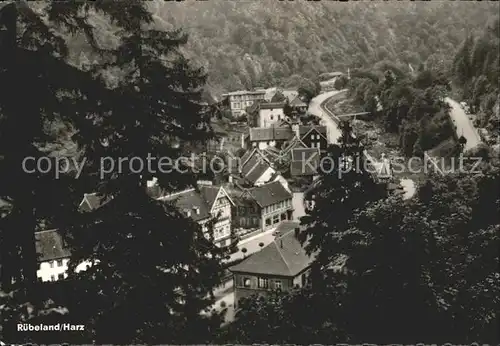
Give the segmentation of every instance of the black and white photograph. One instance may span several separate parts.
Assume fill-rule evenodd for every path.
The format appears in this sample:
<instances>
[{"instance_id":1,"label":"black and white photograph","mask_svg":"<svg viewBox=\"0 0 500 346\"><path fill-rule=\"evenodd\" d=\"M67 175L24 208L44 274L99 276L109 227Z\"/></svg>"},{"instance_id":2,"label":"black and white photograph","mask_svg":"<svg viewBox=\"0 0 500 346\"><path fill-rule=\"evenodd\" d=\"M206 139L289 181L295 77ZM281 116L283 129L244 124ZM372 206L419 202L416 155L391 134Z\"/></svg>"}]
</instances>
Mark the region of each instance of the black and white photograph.
<instances>
[{"instance_id":1,"label":"black and white photograph","mask_svg":"<svg viewBox=\"0 0 500 346\"><path fill-rule=\"evenodd\" d=\"M87 1L0 1L0 345L331 345L500 344L500 91L500 4L496 1L181 0L171 1L105 0Z\"/></svg>"}]
</instances>

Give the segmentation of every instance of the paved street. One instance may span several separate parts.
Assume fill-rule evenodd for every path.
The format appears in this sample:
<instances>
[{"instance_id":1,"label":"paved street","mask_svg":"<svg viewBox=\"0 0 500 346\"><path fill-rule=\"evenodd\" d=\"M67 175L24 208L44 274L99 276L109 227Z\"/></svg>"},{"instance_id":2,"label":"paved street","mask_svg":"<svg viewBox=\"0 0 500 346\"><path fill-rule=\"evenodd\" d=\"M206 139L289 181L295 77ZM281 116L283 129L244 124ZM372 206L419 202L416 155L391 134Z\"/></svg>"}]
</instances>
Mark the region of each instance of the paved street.
<instances>
[{"instance_id":1,"label":"paved street","mask_svg":"<svg viewBox=\"0 0 500 346\"><path fill-rule=\"evenodd\" d=\"M312 99L309 105L308 112L309 113L318 117L319 117L327 128L327 135L329 143L337 143L338 138L341 136L341 132L338 127L334 120L322 109L322 104L330 98L337 96L338 97L344 97L345 91L343 90L341 91L330 91L319 95Z\"/></svg>"},{"instance_id":2,"label":"paved street","mask_svg":"<svg viewBox=\"0 0 500 346\"><path fill-rule=\"evenodd\" d=\"M341 132L337 124L327 112L323 109L323 105L329 98L336 97L345 97L345 89L340 91L332 91L321 94L311 100L308 111L311 114L319 117L324 125L327 129L328 139L329 143L337 143L338 138L341 136ZM416 191L415 184L411 179L404 179L406 180L401 182L405 192L404 198L407 199L412 197ZM380 169L382 163L378 161L365 150L365 154L369 161L374 165L375 169Z\"/></svg>"},{"instance_id":3,"label":"paved street","mask_svg":"<svg viewBox=\"0 0 500 346\"><path fill-rule=\"evenodd\" d=\"M450 111L450 116L453 122L456 127L457 136L459 137L463 135L467 141L465 145L464 150L468 150L477 146L481 141L478 133L471 121L465 112L462 108L459 103L449 98L444 99L452 108Z\"/></svg>"},{"instance_id":4,"label":"paved street","mask_svg":"<svg viewBox=\"0 0 500 346\"><path fill-rule=\"evenodd\" d=\"M238 243L238 247L239 251L231 255L229 260L226 262L230 262L243 257L251 254L261 250L259 243L264 243L264 247L270 243L274 240L274 236L272 234L276 228L271 229L266 231L258 234L249 238L243 240ZM242 248L246 248L247 250L246 254L244 254L241 251Z\"/></svg>"}]
</instances>

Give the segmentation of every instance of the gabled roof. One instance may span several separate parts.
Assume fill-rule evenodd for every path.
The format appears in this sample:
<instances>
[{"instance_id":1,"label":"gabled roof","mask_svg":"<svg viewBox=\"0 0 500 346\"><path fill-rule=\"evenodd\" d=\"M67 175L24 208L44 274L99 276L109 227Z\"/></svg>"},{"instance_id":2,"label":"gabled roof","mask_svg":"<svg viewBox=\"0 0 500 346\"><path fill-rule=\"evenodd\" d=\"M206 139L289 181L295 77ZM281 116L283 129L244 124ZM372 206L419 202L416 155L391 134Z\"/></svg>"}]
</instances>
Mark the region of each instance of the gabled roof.
<instances>
[{"instance_id":1,"label":"gabled roof","mask_svg":"<svg viewBox=\"0 0 500 346\"><path fill-rule=\"evenodd\" d=\"M299 126L299 131L301 138L302 139L313 131L320 135L325 139L327 139L327 130L325 126L305 125L301 125L303 126Z\"/></svg>"},{"instance_id":2,"label":"gabled roof","mask_svg":"<svg viewBox=\"0 0 500 346\"><path fill-rule=\"evenodd\" d=\"M160 200L172 202L179 211L190 210L190 217L196 222L204 220L210 218L210 208L200 192L193 188L188 190L183 191L167 196L160 198ZM194 209L196 206L198 209L198 214Z\"/></svg>"},{"instance_id":3,"label":"gabled roof","mask_svg":"<svg viewBox=\"0 0 500 346\"><path fill-rule=\"evenodd\" d=\"M260 109L280 109L284 108L285 104L286 103L280 102L271 102L267 103L260 103Z\"/></svg>"},{"instance_id":4,"label":"gabled roof","mask_svg":"<svg viewBox=\"0 0 500 346\"><path fill-rule=\"evenodd\" d=\"M292 138L294 134L292 130L288 127L271 127L267 128L249 128L249 141L261 141L282 140L286 140Z\"/></svg>"},{"instance_id":5,"label":"gabled roof","mask_svg":"<svg viewBox=\"0 0 500 346\"><path fill-rule=\"evenodd\" d=\"M37 232L35 234L35 243L36 251L39 257L38 258L39 262L51 261L64 258L68 258L71 254L69 249L65 245L62 236L59 231L54 229L55 230L49 230Z\"/></svg>"},{"instance_id":6,"label":"gabled roof","mask_svg":"<svg viewBox=\"0 0 500 346\"><path fill-rule=\"evenodd\" d=\"M286 189L279 181L268 183L260 186L251 188L244 192L253 198L260 207L266 207L273 204L292 198L292 194L288 191Z\"/></svg>"},{"instance_id":7,"label":"gabled roof","mask_svg":"<svg viewBox=\"0 0 500 346\"><path fill-rule=\"evenodd\" d=\"M98 195L97 193L92 193L88 194L84 194L84 196L81 202L79 207L80 211L87 212L93 211L108 203L111 199L112 201L112 196L106 196L108 197Z\"/></svg>"},{"instance_id":8,"label":"gabled roof","mask_svg":"<svg viewBox=\"0 0 500 346\"><path fill-rule=\"evenodd\" d=\"M291 101L290 102L290 106L295 107L307 107L307 104L304 102L297 96Z\"/></svg>"},{"instance_id":9,"label":"gabled roof","mask_svg":"<svg viewBox=\"0 0 500 346\"><path fill-rule=\"evenodd\" d=\"M242 163L241 172L242 176L250 183L253 185L267 170L271 168L269 163L266 157L257 150L252 150L252 156L248 158L248 160Z\"/></svg>"},{"instance_id":10,"label":"gabled roof","mask_svg":"<svg viewBox=\"0 0 500 346\"><path fill-rule=\"evenodd\" d=\"M318 174L318 169L320 158L320 152L319 148L296 148L291 150L292 161L290 165L290 174L293 176L307 176L314 175Z\"/></svg>"},{"instance_id":11,"label":"gabled roof","mask_svg":"<svg viewBox=\"0 0 500 346\"><path fill-rule=\"evenodd\" d=\"M210 218L212 209L216 200L222 195L223 195L229 199L230 203L234 204L234 203L225 190L221 187L217 186L203 185L197 189L193 188L182 191L166 196L159 198L159 200L172 202L179 211L190 210L190 217L197 222Z\"/></svg>"},{"instance_id":12,"label":"gabled roof","mask_svg":"<svg viewBox=\"0 0 500 346\"><path fill-rule=\"evenodd\" d=\"M282 222L276 231L281 235L276 237L274 241L260 251L250 256L240 263L229 269L233 272L291 277L296 276L308 268L314 260L315 254L309 256L297 238L294 230L299 227L299 223L293 222Z\"/></svg>"},{"instance_id":13,"label":"gabled roof","mask_svg":"<svg viewBox=\"0 0 500 346\"><path fill-rule=\"evenodd\" d=\"M292 149L297 148L307 148L307 146L299 139L300 138L294 137L286 147L282 149L282 155L286 155L289 154Z\"/></svg>"},{"instance_id":14,"label":"gabled roof","mask_svg":"<svg viewBox=\"0 0 500 346\"><path fill-rule=\"evenodd\" d=\"M296 90L283 90L282 93L285 97L286 99L287 97L288 102L292 102L297 96L298 98L298 91Z\"/></svg>"}]
</instances>

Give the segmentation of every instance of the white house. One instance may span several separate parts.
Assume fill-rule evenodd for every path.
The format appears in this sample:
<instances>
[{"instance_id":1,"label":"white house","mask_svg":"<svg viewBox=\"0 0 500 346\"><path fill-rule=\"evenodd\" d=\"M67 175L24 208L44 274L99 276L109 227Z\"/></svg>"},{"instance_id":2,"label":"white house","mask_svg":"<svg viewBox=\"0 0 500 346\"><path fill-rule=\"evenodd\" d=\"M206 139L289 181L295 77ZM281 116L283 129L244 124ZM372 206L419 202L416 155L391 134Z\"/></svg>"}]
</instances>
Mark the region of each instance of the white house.
<instances>
[{"instance_id":1,"label":"white house","mask_svg":"<svg viewBox=\"0 0 500 346\"><path fill-rule=\"evenodd\" d=\"M64 279L67 277L68 264L70 259L71 254L69 248L65 242L60 231L56 229L40 231L35 233L35 245L38 256L38 265L37 276L40 281L56 281ZM85 194L79 207L80 211L85 212L89 212L97 209L110 201L113 197L101 197L95 193ZM78 264L75 270L77 272L87 269L92 263L84 260L82 263Z\"/></svg>"},{"instance_id":2,"label":"white house","mask_svg":"<svg viewBox=\"0 0 500 346\"><path fill-rule=\"evenodd\" d=\"M62 236L57 229L35 232L36 249L39 256L38 260L39 264L37 272L37 278L43 282L63 280L67 277L68 266L71 254ZM93 264L87 260L77 265L75 271L78 272L82 270L85 270Z\"/></svg>"},{"instance_id":3,"label":"white house","mask_svg":"<svg viewBox=\"0 0 500 346\"><path fill-rule=\"evenodd\" d=\"M285 103L261 103L259 109L258 119L257 121L258 127L262 127L262 128L275 126L279 124L283 120L285 119L284 109Z\"/></svg>"}]
</instances>

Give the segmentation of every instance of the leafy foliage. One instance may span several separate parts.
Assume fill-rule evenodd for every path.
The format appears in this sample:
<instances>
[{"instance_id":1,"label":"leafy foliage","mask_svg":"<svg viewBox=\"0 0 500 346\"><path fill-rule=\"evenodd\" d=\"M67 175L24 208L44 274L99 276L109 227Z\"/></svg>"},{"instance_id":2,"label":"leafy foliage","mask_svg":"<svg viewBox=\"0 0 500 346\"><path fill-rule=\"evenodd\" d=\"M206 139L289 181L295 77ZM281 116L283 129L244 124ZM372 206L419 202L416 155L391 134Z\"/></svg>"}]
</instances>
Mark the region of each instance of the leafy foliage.
<instances>
[{"instance_id":1,"label":"leafy foliage","mask_svg":"<svg viewBox=\"0 0 500 346\"><path fill-rule=\"evenodd\" d=\"M412 75L404 72L396 66L386 62L377 63L377 69L369 71L353 71L353 79L350 84L350 93L355 103L359 104L374 115L376 119L382 123L387 131L399 133L401 146L405 155L422 155L423 151L431 149L443 141L454 135L454 130L448 118L448 107L444 100L445 94L451 90L451 86L444 74L423 68Z\"/></svg>"},{"instance_id":2,"label":"leafy foliage","mask_svg":"<svg viewBox=\"0 0 500 346\"><path fill-rule=\"evenodd\" d=\"M315 208L302 220L308 227L309 249L318 253L317 259L312 265L311 286L290 292L251 298L243 302L236 321L228 328L225 341L244 343L250 340L278 343L369 343L465 342L498 343L497 325L498 313L495 308L500 301L500 277L498 273L499 210L500 202L498 195L500 166L497 158L490 157L480 166L477 174L458 173L446 176L432 176L420 187L416 198L404 202L396 197L381 199L366 190L370 185L367 180L328 178L323 177L315 192ZM262 329L273 333L263 335ZM358 193L364 188L366 193Z\"/></svg>"},{"instance_id":3,"label":"leafy foliage","mask_svg":"<svg viewBox=\"0 0 500 346\"><path fill-rule=\"evenodd\" d=\"M498 135L500 128L498 124L500 123L498 108L500 104L498 97L499 93L499 77L500 51L499 17L481 33L474 36L468 36L464 41L455 56L452 67L452 73L455 83L460 91L460 95L469 105L472 112L478 114L479 125Z\"/></svg>"},{"instance_id":4,"label":"leafy foliage","mask_svg":"<svg viewBox=\"0 0 500 346\"><path fill-rule=\"evenodd\" d=\"M202 88L206 79L199 69L192 69L178 48L187 41L185 35L177 31L166 32L152 28L153 18L141 2L130 2L125 5L100 2L94 4L53 2L34 10L16 3L2 9L2 18L7 27L2 38L1 82L0 103L2 127L0 146L3 156L1 171L2 178L21 182L3 187L0 196L14 207L2 221L2 289L9 292L21 287L21 293L6 302L13 305L11 317L27 302L34 307L30 319L38 321L44 302L36 287L37 258L35 251L34 232L42 227L55 227L63 231L72 249L71 269L84 260L93 264L87 271L72 274L67 289L73 293L65 302L71 320L85 321L87 332L72 342L127 343L179 343L208 342L221 320L218 315L206 317L199 313L212 304L211 291L219 281L222 270L220 263L225 253L215 247L210 237L206 238L199 225L182 215L170 204L153 200L147 195L146 183L154 174L164 191L173 191L193 184L196 178L193 174L181 174L182 167L161 175L148 168L139 172L130 164L112 167L109 174L102 174L103 157L115 164L135 158L149 163L148 157L177 159L190 144L205 141L213 136L210 122L213 108L202 106ZM23 157L46 155L42 150L59 139L47 136L47 123L55 120L67 122L73 130L71 140L76 142L85 160L84 174L77 180L70 174L58 180L52 174L30 174L21 170ZM64 28L72 32L80 31L88 39L99 58L83 70L70 65L67 43L61 37ZM119 29L114 36L117 40L115 46L102 47L96 38L96 28L88 18L97 11ZM96 211L82 214L77 208L84 192L94 192L113 199ZM11 331L6 340L18 343L21 336L12 334L16 320L11 318L2 332ZM16 102L27 91L32 98L30 102ZM26 31L15 32L19 18ZM36 341L40 336L33 334L23 341ZM45 15L54 21L47 24L42 19ZM213 226L208 223L208 235Z\"/></svg>"},{"instance_id":5,"label":"leafy foliage","mask_svg":"<svg viewBox=\"0 0 500 346\"><path fill-rule=\"evenodd\" d=\"M194 2L155 2L150 5L161 24L168 28L185 28L190 35L190 39L185 49L187 56L208 69L210 89L217 94L225 90L238 90L248 85L265 87L279 85L286 87L294 74L313 80L321 73L337 71L347 72L347 68L369 68L383 59L407 67L409 63L416 68L423 62L430 69L445 71L451 64L453 56L466 36L466 32L475 33L481 31L484 23L498 12L498 4L493 3L441 2L402 2L391 4L373 2L369 4L363 3L295 2L272 1L263 6L255 2L236 3L224 1Z\"/></svg>"}]
</instances>

